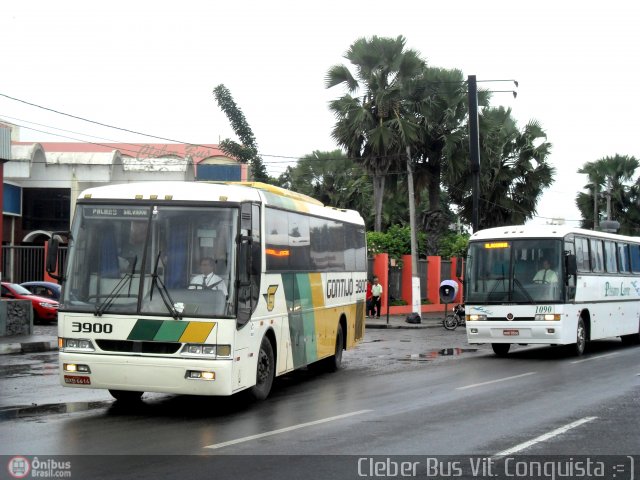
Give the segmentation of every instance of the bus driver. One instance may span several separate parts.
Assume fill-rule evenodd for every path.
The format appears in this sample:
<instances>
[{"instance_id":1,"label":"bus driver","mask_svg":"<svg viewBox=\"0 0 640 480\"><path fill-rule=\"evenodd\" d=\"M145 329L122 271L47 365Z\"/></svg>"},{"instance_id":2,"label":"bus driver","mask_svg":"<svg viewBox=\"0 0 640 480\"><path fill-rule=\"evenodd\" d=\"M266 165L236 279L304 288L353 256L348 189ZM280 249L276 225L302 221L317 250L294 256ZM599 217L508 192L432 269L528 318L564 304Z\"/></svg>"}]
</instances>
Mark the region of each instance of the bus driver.
<instances>
[{"instance_id":1,"label":"bus driver","mask_svg":"<svg viewBox=\"0 0 640 480\"><path fill-rule=\"evenodd\" d=\"M540 283L544 284L551 283L558 283L558 278L556 273L553 269L552 271L549 260L545 259L543 261L543 268L538 271L535 275L533 279L533 283Z\"/></svg>"},{"instance_id":2,"label":"bus driver","mask_svg":"<svg viewBox=\"0 0 640 480\"><path fill-rule=\"evenodd\" d=\"M191 279L189 288L192 289L199 289L198 288L222 291L226 298L228 294L227 288L223 279L214 273L214 267L215 263L212 257L205 257L200 260L200 274L196 275Z\"/></svg>"}]
</instances>

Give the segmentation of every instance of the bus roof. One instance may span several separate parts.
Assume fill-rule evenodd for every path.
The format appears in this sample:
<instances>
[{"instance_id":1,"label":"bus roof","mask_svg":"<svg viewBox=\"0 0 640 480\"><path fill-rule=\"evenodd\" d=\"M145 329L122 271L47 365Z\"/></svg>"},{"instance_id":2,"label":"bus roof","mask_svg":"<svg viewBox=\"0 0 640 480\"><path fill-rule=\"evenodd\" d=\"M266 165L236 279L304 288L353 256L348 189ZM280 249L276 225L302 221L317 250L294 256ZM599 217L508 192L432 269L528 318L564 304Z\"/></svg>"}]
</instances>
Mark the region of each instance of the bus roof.
<instances>
[{"instance_id":1,"label":"bus roof","mask_svg":"<svg viewBox=\"0 0 640 480\"><path fill-rule=\"evenodd\" d=\"M634 242L640 242L640 237L632 237L604 232L584 229L563 225L513 225L509 226L497 227L481 230L475 233L470 237L470 241L501 238L517 239L526 238L562 238L571 234L596 237L604 239L623 240Z\"/></svg>"},{"instance_id":2,"label":"bus roof","mask_svg":"<svg viewBox=\"0 0 640 480\"><path fill-rule=\"evenodd\" d=\"M317 200L305 195L267 184L256 182L189 182L173 181L159 182L153 181L110 185L91 188L84 191L79 195L78 200L122 200L143 201L156 200L175 201L234 202L253 201L276 207L294 211L304 212L320 216L338 219L352 223L364 225L364 222L358 212L325 206Z\"/></svg>"}]
</instances>

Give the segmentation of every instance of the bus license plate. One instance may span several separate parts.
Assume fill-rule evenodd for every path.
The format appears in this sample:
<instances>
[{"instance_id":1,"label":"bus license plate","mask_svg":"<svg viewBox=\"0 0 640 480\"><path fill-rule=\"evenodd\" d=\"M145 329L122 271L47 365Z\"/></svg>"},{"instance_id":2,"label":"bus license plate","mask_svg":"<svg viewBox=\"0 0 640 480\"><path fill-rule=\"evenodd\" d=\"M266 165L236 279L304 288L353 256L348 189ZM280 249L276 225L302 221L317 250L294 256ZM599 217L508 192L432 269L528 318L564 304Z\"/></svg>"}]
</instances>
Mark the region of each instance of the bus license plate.
<instances>
[{"instance_id":1,"label":"bus license plate","mask_svg":"<svg viewBox=\"0 0 640 480\"><path fill-rule=\"evenodd\" d=\"M519 330L515 329L507 329L503 330L503 335L506 336L518 336L519 334Z\"/></svg>"},{"instance_id":2,"label":"bus license plate","mask_svg":"<svg viewBox=\"0 0 640 480\"><path fill-rule=\"evenodd\" d=\"M77 376L65 375L64 378L65 383L69 384L90 385L91 383L90 377L86 376Z\"/></svg>"}]
</instances>

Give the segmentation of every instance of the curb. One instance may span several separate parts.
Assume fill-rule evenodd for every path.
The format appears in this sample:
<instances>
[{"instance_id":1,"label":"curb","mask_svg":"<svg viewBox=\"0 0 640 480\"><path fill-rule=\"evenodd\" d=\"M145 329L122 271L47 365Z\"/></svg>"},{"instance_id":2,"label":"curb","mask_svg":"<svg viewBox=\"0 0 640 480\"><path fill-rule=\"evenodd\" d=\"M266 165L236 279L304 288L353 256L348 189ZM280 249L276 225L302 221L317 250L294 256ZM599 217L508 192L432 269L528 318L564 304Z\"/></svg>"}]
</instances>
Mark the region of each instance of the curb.
<instances>
[{"instance_id":1,"label":"curb","mask_svg":"<svg viewBox=\"0 0 640 480\"><path fill-rule=\"evenodd\" d=\"M53 340L49 341L32 342L16 343L8 343L0 344L0 355L9 354L32 353L51 351L57 350L58 348L57 340Z\"/></svg>"}]
</instances>

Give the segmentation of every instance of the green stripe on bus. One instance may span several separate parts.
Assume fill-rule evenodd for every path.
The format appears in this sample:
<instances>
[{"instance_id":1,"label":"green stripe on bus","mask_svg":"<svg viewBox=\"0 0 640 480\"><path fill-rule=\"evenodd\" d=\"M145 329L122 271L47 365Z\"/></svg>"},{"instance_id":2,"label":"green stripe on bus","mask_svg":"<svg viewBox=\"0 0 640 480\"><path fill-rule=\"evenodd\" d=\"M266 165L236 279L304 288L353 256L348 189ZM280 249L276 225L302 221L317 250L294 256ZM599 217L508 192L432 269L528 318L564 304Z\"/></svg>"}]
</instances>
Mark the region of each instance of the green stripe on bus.
<instances>
[{"instance_id":1,"label":"green stripe on bus","mask_svg":"<svg viewBox=\"0 0 640 480\"><path fill-rule=\"evenodd\" d=\"M289 330L291 341L293 365L296 368L306 365L317 358L315 343L315 328L313 320L313 312L303 314L299 300L301 296L310 295L309 279L308 274L287 273L282 275L285 296L287 304L289 307Z\"/></svg>"},{"instance_id":2,"label":"green stripe on bus","mask_svg":"<svg viewBox=\"0 0 640 480\"><path fill-rule=\"evenodd\" d=\"M313 310L314 306L311 301L312 295L309 274L297 274L296 278L298 298L305 299L301 302L302 312L302 326L306 340L304 344L305 350L305 359L307 363L316 361L318 357L317 350L317 346L315 326L315 314Z\"/></svg>"},{"instance_id":3,"label":"green stripe on bus","mask_svg":"<svg viewBox=\"0 0 640 480\"><path fill-rule=\"evenodd\" d=\"M140 319L138 319L127 339L130 340L141 340L152 341L160 328L163 322L163 321Z\"/></svg>"},{"instance_id":4,"label":"green stripe on bus","mask_svg":"<svg viewBox=\"0 0 640 480\"><path fill-rule=\"evenodd\" d=\"M189 322L163 321L161 326L153 339L155 341L168 341L177 342L180 338L187 327Z\"/></svg>"}]
</instances>

